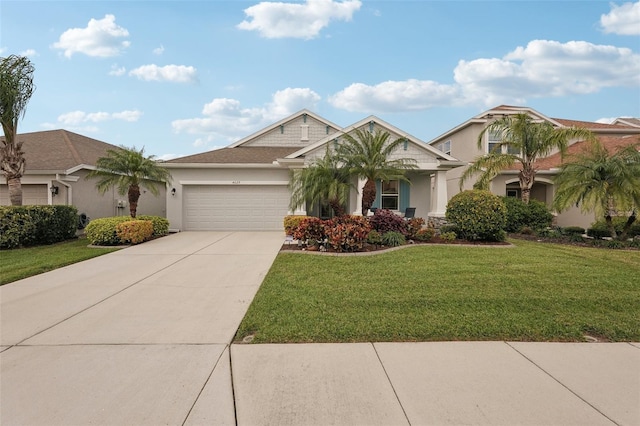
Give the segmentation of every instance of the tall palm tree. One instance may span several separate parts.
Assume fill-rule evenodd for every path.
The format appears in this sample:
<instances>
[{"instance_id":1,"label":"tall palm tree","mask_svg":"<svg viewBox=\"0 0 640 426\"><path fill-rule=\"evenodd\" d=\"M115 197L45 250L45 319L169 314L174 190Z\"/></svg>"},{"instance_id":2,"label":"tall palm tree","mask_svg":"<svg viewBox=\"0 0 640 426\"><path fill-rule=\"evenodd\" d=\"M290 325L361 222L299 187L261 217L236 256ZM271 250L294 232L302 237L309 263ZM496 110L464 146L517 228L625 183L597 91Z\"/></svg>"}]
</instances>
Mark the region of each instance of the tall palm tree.
<instances>
[{"instance_id":1,"label":"tall palm tree","mask_svg":"<svg viewBox=\"0 0 640 426\"><path fill-rule=\"evenodd\" d=\"M324 157L316 159L309 167L291 171L290 186L292 194L290 205L290 209L293 210L308 202L312 204L327 201L333 211L335 216L341 216L345 214L345 210L344 206L347 201L350 188L348 170L340 165L337 157L327 149Z\"/></svg>"},{"instance_id":2,"label":"tall palm tree","mask_svg":"<svg viewBox=\"0 0 640 426\"><path fill-rule=\"evenodd\" d=\"M127 193L130 209L130 214L132 218L136 217L137 208L141 186L149 190L153 195L157 196L159 192L157 186L161 182L171 182L171 176L169 171L156 162L154 155L144 157L144 147L138 151L134 148L122 147L118 150L108 150L106 156L98 159L96 163L97 170L92 171L87 175L87 179L98 177L96 186L100 193L104 194L109 189L115 186L121 196Z\"/></svg>"},{"instance_id":3,"label":"tall palm tree","mask_svg":"<svg viewBox=\"0 0 640 426\"><path fill-rule=\"evenodd\" d=\"M338 147L337 152L341 162L345 164L351 175L366 179L362 196L362 214L366 215L375 200L376 194L375 180L389 181L394 180L408 181L405 172L417 167L415 159L409 158L393 158L392 155L405 141L402 137L389 142L390 134L379 130L372 132L359 129L355 129L355 137L350 134L344 134L345 142Z\"/></svg>"},{"instance_id":4,"label":"tall palm tree","mask_svg":"<svg viewBox=\"0 0 640 426\"><path fill-rule=\"evenodd\" d=\"M478 148L482 148L485 134L495 135L499 141L487 155L476 158L463 174L460 179L460 189L462 189L465 181L475 175L479 174L474 188L488 190L491 180L503 170L519 164L519 179L522 201L528 205L530 197L530 192L535 180L536 171L534 164L537 160L548 156L555 150L565 153L570 140L575 139L593 140L594 136L589 130L575 127L567 128L555 128L551 123L534 121L532 117L523 113L503 117L494 121L482 130L477 141Z\"/></svg>"},{"instance_id":5,"label":"tall palm tree","mask_svg":"<svg viewBox=\"0 0 640 426\"><path fill-rule=\"evenodd\" d=\"M35 69L28 58L15 55L11 55L5 58L0 58L0 120L5 137L0 143L0 170L6 179L8 186L9 197L12 205L22 205L22 196L21 179L25 170L25 161L22 149L22 143L17 141L17 132L18 122L25 114L27 104L35 88L33 81L33 74Z\"/></svg>"},{"instance_id":6,"label":"tall palm tree","mask_svg":"<svg viewBox=\"0 0 640 426\"><path fill-rule=\"evenodd\" d=\"M615 153L611 153L597 140L588 145L587 149L577 154L562 165L560 171L555 180L556 190L553 205L559 212L574 205L579 206L584 213L594 211L598 217L604 217L613 238L617 237L615 229L611 218L619 212L632 212L621 234L621 239L626 238L626 233L636 218L636 212L640 207L640 142L620 148Z\"/></svg>"}]
</instances>

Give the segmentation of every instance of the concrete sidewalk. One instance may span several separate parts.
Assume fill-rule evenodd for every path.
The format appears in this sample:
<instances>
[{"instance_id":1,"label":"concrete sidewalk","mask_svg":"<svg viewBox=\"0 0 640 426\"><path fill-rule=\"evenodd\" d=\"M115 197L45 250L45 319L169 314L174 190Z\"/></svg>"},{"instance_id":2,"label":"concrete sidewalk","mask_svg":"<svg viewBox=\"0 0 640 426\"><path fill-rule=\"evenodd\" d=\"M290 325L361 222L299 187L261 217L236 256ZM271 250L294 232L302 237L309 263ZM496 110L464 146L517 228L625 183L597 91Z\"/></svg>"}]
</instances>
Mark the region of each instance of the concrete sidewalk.
<instances>
[{"instance_id":1,"label":"concrete sidewalk","mask_svg":"<svg viewBox=\"0 0 640 426\"><path fill-rule=\"evenodd\" d=\"M282 233L186 233L176 234L21 281L0 288L0 425L207 425L273 425L532 424L559 425L640 424L640 344L585 344L481 342L265 345L230 344L240 322L282 244Z\"/></svg>"}]
</instances>

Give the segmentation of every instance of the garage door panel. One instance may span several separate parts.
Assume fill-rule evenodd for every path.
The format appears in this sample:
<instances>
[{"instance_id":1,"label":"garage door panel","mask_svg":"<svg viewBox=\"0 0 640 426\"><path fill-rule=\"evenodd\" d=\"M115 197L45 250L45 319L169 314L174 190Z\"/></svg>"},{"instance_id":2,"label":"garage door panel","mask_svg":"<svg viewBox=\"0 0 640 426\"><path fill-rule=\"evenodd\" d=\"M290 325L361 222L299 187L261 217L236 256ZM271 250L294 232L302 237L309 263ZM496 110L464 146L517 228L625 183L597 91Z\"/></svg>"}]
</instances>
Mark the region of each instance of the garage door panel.
<instances>
[{"instance_id":1,"label":"garage door panel","mask_svg":"<svg viewBox=\"0 0 640 426\"><path fill-rule=\"evenodd\" d=\"M281 230L283 217L288 213L289 191L285 185L254 185L240 186L205 185L184 187L184 209L183 214L185 230Z\"/></svg>"}]
</instances>

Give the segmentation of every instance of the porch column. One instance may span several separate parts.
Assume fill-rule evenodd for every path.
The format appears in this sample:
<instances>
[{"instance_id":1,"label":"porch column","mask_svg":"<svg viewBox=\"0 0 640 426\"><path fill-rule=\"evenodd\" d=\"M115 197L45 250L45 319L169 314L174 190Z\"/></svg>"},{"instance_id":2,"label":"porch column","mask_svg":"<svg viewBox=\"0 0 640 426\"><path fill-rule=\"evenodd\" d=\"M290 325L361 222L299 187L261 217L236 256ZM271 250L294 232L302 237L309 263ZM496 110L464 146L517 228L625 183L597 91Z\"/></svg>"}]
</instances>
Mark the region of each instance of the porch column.
<instances>
[{"instance_id":1,"label":"porch column","mask_svg":"<svg viewBox=\"0 0 640 426\"><path fill-rule=\"evenodd\" d=\"M352 215L357 216L362 216L362 208L363 190L366 180L359 177L358 176L357 188L356 205L355 210L352 214Z\"/></svg>"},{"instance_id":2,"label":"porch column","mask_svg":"<svg viewBox=\"0 0 640 426\"><path fill-rule=\"evenodd\" d=\"M447 201L447 190L446 171L436 171L434 175L431 177L432 183L431 206L429 216L441 217L445 216Z\"/></svg>"}]
</instances>

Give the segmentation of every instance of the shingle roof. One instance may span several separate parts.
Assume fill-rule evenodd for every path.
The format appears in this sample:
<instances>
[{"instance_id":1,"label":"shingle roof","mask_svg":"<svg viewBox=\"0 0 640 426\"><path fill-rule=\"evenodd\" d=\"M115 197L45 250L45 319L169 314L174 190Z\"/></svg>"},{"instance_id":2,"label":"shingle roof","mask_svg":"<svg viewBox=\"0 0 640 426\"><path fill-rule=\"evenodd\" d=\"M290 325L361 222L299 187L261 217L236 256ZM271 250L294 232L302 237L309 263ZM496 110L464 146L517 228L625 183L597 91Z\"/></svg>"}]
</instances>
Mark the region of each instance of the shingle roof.
<instances>
[{"instance_id":1,"label":"shingle roof","mask_svg":"<svg viewBox=\"0 0 640 426\"><path fill-rule=\"evenodd\" d=\"M167 163L203 163L226 164L270 164L279 158L283 158L292 153L300 149L300 147L250 147L238 146L236 147L228 147L203 153L182 157L167 161Z\"/></svg>"},{"instance_id":2,"label":"shingle roof","mask_svg":"<svg viewBox=\"0 0 640 426\"><path fill-rule=\"evenodd\" d=\"M95 166L97 159L106 155L107 150L119 149L118 147L101 141L83 136L75 133L60 129L47 131L18 134L17 141L22 142L27 172L44 170L51 171L65 171L82 164L86 165ZM1 140L6 139L1 136Z\"/></svg>"},{"instance_id":3,"label":"shingle roof","mask_svg":"<svg viewBox=\"0 0 640 426\"><path fill-rule=\"evenodd\" d=\"M585 128L593 130L601 129L603 130L607 129L614 130L628 129L629 130L638 130L631 126L624 125L618 124L611 124L583 121L554 118L552 119L556 121L565 126L570 127L574 127Z\"/></svg>"},{"instance_id":4,"label":"shingle roof","mask_svg":"<svg viewBox=\"0 0 640 426\"><path fill-rule=\"evenodd\" d=\"M621 148L636 143L640 143L640 136L633 135L635 136L599 136L598 138L601 143L609 153L614 153ZM554 168L558 168L562 165L563 159L559 152L539 160L534 163L534 168L537 170L549 170ZM565 159L570 156L579 153L584 150L588 142L584 141L579 141L569 146L564 157ZM507 170L520 170L522 167L514 167Z\"/></svg>"}]
</instances>

